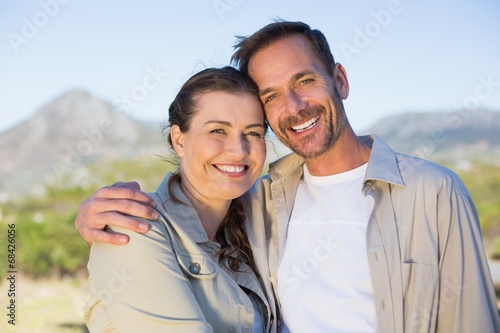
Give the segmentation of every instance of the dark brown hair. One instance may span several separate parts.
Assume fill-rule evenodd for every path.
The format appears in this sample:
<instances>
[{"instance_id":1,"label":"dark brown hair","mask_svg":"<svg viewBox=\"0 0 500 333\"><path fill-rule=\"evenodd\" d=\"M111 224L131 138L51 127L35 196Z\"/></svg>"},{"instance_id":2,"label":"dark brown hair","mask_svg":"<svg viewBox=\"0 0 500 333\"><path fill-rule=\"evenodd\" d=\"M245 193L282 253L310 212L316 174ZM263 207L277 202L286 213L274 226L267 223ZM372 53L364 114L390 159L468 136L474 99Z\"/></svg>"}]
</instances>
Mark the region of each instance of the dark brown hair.
<instances>
[{"instance_id":1,"label":"dark brown hair","mask_svg":"<svg viewBox=\"0 0 500 333\"><path fill-rule=\"evenodd\" d=\"M193 116L199 111L196 107L197 97L203 94L212 92L245 93L251 93L257 97L258 87L247 75L230 66L220 68L208 68L197 73L186 81L169 107L169 124L163 129L163 133L168 136L168 142L172 146L169 128L174 125L178 126L183 133L189 131ZM221 250L217 253L220 262L225 264L231 269L237 271L240 266L239 262L242 260L254 267L252 251L244 227L245 217L243 204L240 197L232 200L229 208L216 234L216 240L221 246ZM171 198L176 202L183 203L172 194L172 183L182 181L181 176L177 171L169 180L168 186ZM266 131L268 124L264 124Z\"/></svg>"},{"instance_id":2,"label":"dark brown hair","mask_svg":"<svg viewBox=\"0 0 500 333\"><path fill-rule=\"evenodd\" d=\"M235 51L231 58L231 62L243 72L248 72L248 65L251 57L257 52L271 44L281 39L294 35L301 35L305 37L314 55L321 61L328 73L332 73L331 69L335 66L335 61L326 38L320 30L311 29L309 25L299 21L293 22L279 20L267 25L248 37L238 36L234 47Z\"/></svg>"}]
</instances>

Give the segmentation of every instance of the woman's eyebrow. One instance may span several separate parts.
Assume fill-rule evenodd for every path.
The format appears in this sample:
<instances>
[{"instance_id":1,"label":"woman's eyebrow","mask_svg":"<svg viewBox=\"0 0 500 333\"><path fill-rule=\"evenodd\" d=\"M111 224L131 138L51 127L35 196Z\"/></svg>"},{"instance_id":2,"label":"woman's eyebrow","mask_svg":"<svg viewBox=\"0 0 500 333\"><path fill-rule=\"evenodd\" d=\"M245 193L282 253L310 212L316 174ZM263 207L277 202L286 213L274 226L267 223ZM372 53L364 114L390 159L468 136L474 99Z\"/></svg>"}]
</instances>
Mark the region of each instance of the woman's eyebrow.
<instances>
[{"instance_id":1,"label":"woman's eyebrow","mask_svg":"<svg viewBox=\"0 0 500 333\"><path fill-rule=\"evenodd\" d=\"M210 120L206 122L205 125L210 124L218 124L227 126L231 126L231 123L227 121L217 120Z\"/></svg>"},{"instance_id":2,"label":"woman's eyebrow","mask_svg":"<svg viewBox=\"0 0 500 333\"><path fill-rule=\"evenodd\" d=\"M210 120L206 122L205 125L212 124L218 124L230 127L232 126L231 122L219 120ZM245 125L245 129L257 127L265 128L264 124L260 123L253 123L255 124L250 124L246 126Z\"/></svg>"}]
</instances>

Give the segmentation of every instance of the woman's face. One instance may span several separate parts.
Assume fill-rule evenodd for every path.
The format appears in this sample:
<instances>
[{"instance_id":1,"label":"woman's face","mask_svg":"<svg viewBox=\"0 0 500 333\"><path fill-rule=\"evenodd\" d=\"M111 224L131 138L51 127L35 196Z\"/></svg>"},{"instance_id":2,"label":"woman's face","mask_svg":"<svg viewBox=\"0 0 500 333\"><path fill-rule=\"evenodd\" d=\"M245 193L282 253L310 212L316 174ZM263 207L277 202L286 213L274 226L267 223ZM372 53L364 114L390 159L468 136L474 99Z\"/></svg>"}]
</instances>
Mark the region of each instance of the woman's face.
<instances>
[{"instance_id":1,"label":"woman's face","mask_svg":"<svg viewBox=\"0 0 500 333\"><path fill-rule=\"evenodd\" d=\"M196 113L192 119L190 129L183 134L177 126L172 127L172 140L176 151L180 158L180 171L183 186L193 195L202 200L231 200L244 194L260 176L266 155L264 115L261 105L257 97L249 93L209 92L196 97Z\"/></svg>"}]
</instances>

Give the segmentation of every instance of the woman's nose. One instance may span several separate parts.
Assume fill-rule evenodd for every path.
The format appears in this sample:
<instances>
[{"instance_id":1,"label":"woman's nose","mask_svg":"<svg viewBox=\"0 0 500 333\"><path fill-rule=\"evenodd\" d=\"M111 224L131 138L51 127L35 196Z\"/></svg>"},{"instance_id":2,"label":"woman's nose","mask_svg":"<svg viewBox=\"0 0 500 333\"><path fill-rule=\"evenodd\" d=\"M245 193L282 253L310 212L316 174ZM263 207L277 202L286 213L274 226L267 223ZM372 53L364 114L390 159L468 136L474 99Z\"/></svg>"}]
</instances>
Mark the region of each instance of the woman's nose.
<instances>
[{"instance_id":1,"label":"woman's nose","mask_svg":"<svg viewBox=\"0 0 500 333\"><path fill-rule=\"evenodd\" d=\"M239 134L231 137L228 141L228 146L226 150L231 156L240 157L244 157L248 155L249 153L249 146L245 136L243 135L239 135Z\"/></svg>"}]
</instances>

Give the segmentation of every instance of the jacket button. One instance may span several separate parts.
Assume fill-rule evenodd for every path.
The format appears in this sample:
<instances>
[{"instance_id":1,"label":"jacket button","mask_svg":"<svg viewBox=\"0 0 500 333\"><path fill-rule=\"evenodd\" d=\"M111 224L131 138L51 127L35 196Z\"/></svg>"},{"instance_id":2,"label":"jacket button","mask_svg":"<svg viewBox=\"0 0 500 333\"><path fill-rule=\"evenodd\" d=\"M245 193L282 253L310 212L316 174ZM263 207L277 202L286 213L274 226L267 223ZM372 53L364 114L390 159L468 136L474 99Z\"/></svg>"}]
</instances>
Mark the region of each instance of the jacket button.
<instances>
[{"instance_id":1,"label":"jacket button","mask_svg":"<svg viewBox=\"0 0 500 333\"><path fill-rule=\"evenodd\" d=\"M196 263L194 263L189 266L189 271L193 274L199 274L201 270L201 268L200 264Z\"/></svg>"}]
</instances>

